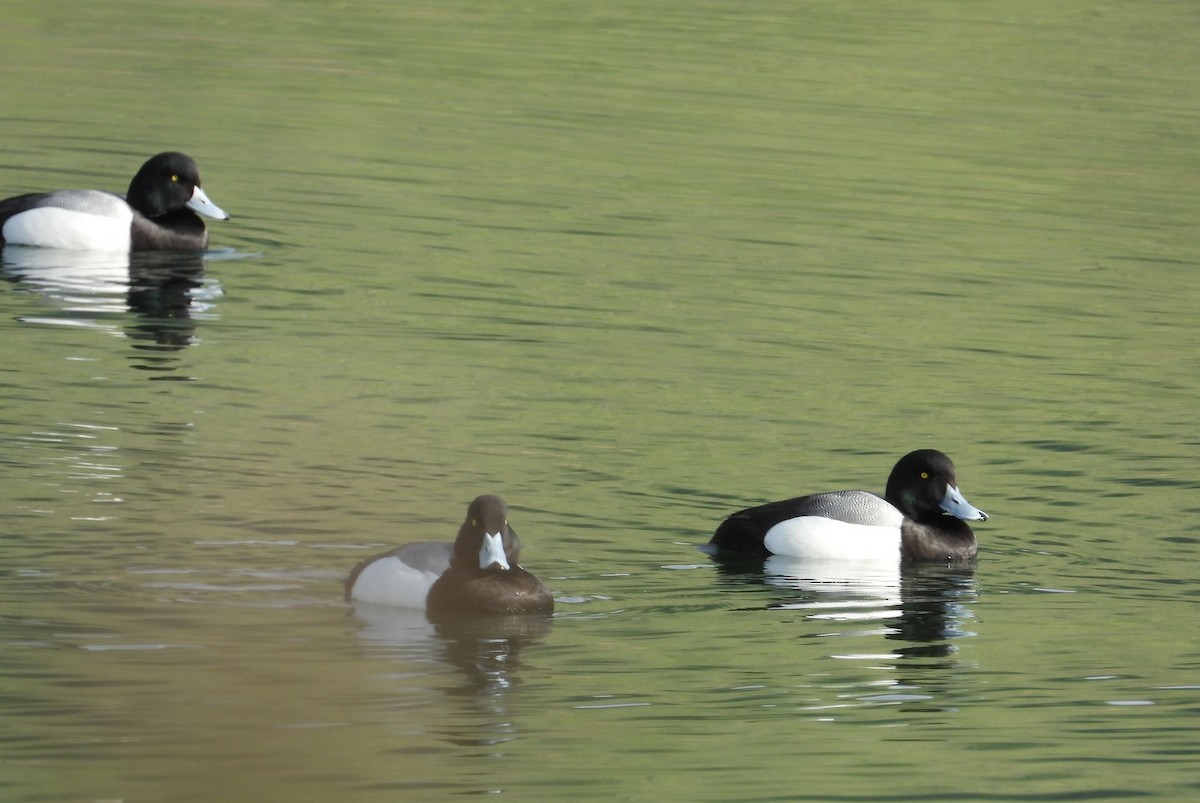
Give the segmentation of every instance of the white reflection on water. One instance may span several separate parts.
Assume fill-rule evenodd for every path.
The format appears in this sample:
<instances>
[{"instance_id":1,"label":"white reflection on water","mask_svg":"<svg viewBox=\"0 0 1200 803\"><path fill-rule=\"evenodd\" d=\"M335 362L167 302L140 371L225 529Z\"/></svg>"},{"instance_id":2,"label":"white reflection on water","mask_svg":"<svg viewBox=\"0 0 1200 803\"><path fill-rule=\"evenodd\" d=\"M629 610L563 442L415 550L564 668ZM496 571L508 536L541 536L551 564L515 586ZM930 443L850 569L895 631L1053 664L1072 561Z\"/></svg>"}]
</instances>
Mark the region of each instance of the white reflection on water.
<instances>
[{"instance_id":1,"label":"white reflection on water","mask_svg":"<svg viewBox=\"0 0 1200 803\"><path fill-rule=\"evenodd\" d=\"M353 614L363 625L356 634L366 648L410 661L443 663L459 670L464 681L458 692L492 696L502 694L519 682L520 656L523 649L544 639L551 630L551 617L529 615L466 617L453 621L432 623L423 611L372 604L355 604Z\"/></svg>"},{"instance_id":2,"label":"white reflection on water","mask_svg":"<svg viewBox=\"0 0 1200 803\"><path fill-rule=\"evenodd\" d=\"M120 253L63 250L10 246L3 248L3 265L6 273L60 303L65 309L101 312L123 312L129 284L130 255Z\"/></svg>"},{"instance_id":3,"label":"white reflection on water","mask_svg":"<svg viewBox=\"0 0 1200 803\"><path fill-rule=\"evenodd\" d=\"M27 324L91 329L168 350L182 349L195 343L196 322L214 318L217 300L224 294L219 282L204 275L207 262L244 257L233 252L157 252L126 254L5 246L0 253L3 278L34 292L48 303L48 311L21 315L18 319ZM174 367L150 356L140 367L160 371Z\"/></svg>"},{"instance_id":4,"label":"white reflection on water","mask_svg":"<svg viewBox=\"0 0 1200 803\"><path fill-rule=\"evenodd\" d=\"M363 626L355 633L364 646L375 648L411 649L416 643L428 641L433 638L436 632L433 625L421 610L361 603L355 605L354 615Z\"/></svg>"},{"instance_id":5,"label":"white reflection on water","mask_svg":"<svg viewBox=\"0 0 1200 803\"><path fill-rule=\"evenodd\" d=\"M727 563L716 556L718 569L739 584L770 589L766 610L798 612L810 626L803 632L803 638L833 638L841 647L826 654L829 658L863 663L896 675L883 682L889 685L899 682L901 677L925 667L939 671L955 664L945 661L958 652L955 639L975 635L965 624L975 618L969 606L977 596L973 566L901 567L898 561L816 561L783 556L768 556L761 565L743 560Z\"/></svg>"},{"instance_id":6,"label":"white reflection on water","mask_svg":"<svg viewBox=\"0 0 1200 803\"><path fill-rule=\"evenodd\" d=\"M769 585L812 593L799 600L785 602L774 606L781 609L810 611L809 618L825 618L837 620L870 619L886 619L900 616L901 590L899 563L895 560L851 562L839 561L814 561L782 555L772 555L764 562L764 578Z\"/></svg>"}]
</instances>

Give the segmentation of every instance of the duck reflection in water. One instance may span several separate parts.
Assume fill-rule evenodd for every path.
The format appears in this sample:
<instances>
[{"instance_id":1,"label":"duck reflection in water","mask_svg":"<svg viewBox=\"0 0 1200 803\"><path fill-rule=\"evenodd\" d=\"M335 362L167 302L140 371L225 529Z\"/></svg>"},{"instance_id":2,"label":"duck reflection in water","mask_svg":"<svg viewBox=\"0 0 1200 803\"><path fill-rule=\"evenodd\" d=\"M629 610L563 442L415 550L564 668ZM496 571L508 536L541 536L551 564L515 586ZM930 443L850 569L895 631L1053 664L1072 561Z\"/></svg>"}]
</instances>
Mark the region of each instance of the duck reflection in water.
<instances>
[{"instance_id":1,"label":"duck reflection in water","mask_svg":"<svg viewBox=\"0 0 1200 803\"><path fill-rule=\"evenodd\" d=\"M217 252L137 252L130 254L19 247L9 245L0 254L4 278L22 288L32 290L51 303L53 311L22 316L24 323L80 327L124 335L139 353L134 368L159 372L175 370L177 360L170 355L195 343L197 322L215 317L214 302L222 293L220 285L205 276L206 262L221 255Z\"/></svg>"},{"instance_id":2,"label":"duck reflection in water","mask_svg":"<svg viewBox=\"0 0 1200 803\"><path fill-rule=\"evenodd\" d=\"M202 316L213 317L211 300L221 293L218 285L205 285L205 262L197 253L136 253L131 256L127 302L128 309L137 315L132 325L126 328L127 335L133 339L167 350L181 349L195 343L196 320Z\"/></svg>"},{"instance_id":3,"label":"duck reflection in water","mask_svg":"<svg viewBox=\"0 0 1200 803\"><path fill-rule=\"evenodd\" d=\"M465 683L448 691L453 694L476 695L502 694L520 682L518 672L522 668L521 651L539 642L550 633L553 619L547 616L497 615L431 619L422 611L385 605L357 603L352 614L362 625L357 634L360 643L375 652L418 664L428 664L431 660L441 662L461 670Z\"/></svg>"},{"instance_id":4,"label":"duck reflection in water","mask_svg":"<svg viewBox=\"0 0 1200 803\"><path fill-rule=\"evenodd\" d=\"M435 687L445 695L446 704L433 703L433 716L425 727L450 743L461 746L492 748L516 738L520 730L520 717L509 707L508 694L522 683L525 650L536 647L550 632L553 620L550 616L492 615L432 620L422 611L383 605L358 603L352 613L362 624L357 638L370 652L393 659L397 665L386 678L395 707L407 710L416 702L422 707L429 703L428 691ZM452 667L454 682L446 684L439 666Z\"/></svg>"},{"instance_id":5,"label":"duck reflection in water","mask_svg":"<svg viewBox=\"0 0 1200 803\"><path fill-rule=\"evenodd\" d=\"M450 693L469 696L502 694L521 683L520 673L523 667L522 650L537 644L549 634L552 620L548 617L502 616L498 617L475 618L471 620L438 621L435 625L441 648L441 656L446 663L458 667L463 673L464 683Z\"/></svg>"},{"instance_id":6,"label":"duck reflection in water","mask_svg":"<svg viewBox=\"0 0 1200 803\"><path fill-rule=\"evenodd\" d=\"M901 643L892 654L901 659L945 659L955 654L954 639L971 635L966 623L974 617L968 606L977 596L974 561L947 565L904 565L882 562L829 562L775 555L756 560L748 555L713 554L719 576L725 584L760 588L769 594L765 609L800 611L806 619L853 624L857 635L876 634Z\"/></svg>"}]
</instances>

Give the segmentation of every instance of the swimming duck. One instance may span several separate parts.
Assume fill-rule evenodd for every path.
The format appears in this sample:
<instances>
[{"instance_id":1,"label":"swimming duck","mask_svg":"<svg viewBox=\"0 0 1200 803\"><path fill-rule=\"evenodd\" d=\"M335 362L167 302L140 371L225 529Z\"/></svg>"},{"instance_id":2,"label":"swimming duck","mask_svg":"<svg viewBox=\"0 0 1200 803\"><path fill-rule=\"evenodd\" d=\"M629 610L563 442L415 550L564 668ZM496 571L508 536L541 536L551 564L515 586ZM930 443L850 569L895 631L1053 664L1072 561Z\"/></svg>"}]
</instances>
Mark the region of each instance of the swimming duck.
<instances>
[{"instance_id":1,"label":"swimming duck","mask_svg":"<svg viewBox=\"0 0 1200 803\"><path fill-rule=\"evenodd\" d=\"M888 479L884 496L861 490L830 491L774 502L732 513L720 524L708 544L710 550L834 560L898 560L903 563L972 560L977 554L977 540L967 521L986 521L987 514L971 505L960 492L953 463L943 452L924 448L905 455L896 464Z\"/></svg>"},{"instance_id":2,"label":"swimming duck","mask_svg":"<svg viewBox=\"0 0 1200 803\"><path fill-rule=\"evenodd\" d=\"M211 201L202 189L197 166L191 158L179 152L164 152L149 159L134 176L125 197L99 190L64 190L15 196L0 201L0 244L64 249L118 252L169 250L201 250L207 247L208 232L198 213L222 221L230 217Z\"/></svg>"},{"instance_id":3,"label":"swimming duck","mask_svg":"<svg viewBox=\"0 0 1200 803\"><path fill-rule=\"evenodd\" d=\"M472 500L455 542L421 542L409 544L363 561L356 565L345 583L346 600L425 609L429 615L548 613L553 612L553 598L541 581L518 564L520 541L508 523L507 504L497 495L484 495Z\"/></svg>"}]
</instances>

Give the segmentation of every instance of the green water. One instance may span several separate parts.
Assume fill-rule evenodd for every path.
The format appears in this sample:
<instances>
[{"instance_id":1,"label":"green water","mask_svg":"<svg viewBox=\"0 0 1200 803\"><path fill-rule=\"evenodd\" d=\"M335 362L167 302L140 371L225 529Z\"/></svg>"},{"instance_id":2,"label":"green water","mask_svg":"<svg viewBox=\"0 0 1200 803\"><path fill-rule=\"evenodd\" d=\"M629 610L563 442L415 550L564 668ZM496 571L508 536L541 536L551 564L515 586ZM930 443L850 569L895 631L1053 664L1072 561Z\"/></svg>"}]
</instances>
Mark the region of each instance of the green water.
<instances>
[{"instance_id":1,"label":"green water","mask_svg":"<svg viewBox=\"0 0 1200 803\"><path fill-rule=\"evenodd\" d=\"M16 3L1 15L0 195L73 186L121 190L149 154L179 148L198 160L208 195L234 218L210 227L215 255L195 279L131 294L121 264L106 284L8 265L0 292L0 467L7 525L0 541L0 799L19 801L421 801L492 792L514 800L942 800L1185 799L1197 793L1196 536L1200 169L1200 11L1191 3L370 3ZM879 490L899 454L930 445L953 456L966 497L988 512L975 574L814 578L758 567L720 567L696 550L725 512L769 499L846 486ZM437 633L420 617L350 611L339 581L364 554L403 541L451 537L472 496L502 493L526 547L522 559L558 596L558 615L544 627Z\"/></svg>"}]
</instances>

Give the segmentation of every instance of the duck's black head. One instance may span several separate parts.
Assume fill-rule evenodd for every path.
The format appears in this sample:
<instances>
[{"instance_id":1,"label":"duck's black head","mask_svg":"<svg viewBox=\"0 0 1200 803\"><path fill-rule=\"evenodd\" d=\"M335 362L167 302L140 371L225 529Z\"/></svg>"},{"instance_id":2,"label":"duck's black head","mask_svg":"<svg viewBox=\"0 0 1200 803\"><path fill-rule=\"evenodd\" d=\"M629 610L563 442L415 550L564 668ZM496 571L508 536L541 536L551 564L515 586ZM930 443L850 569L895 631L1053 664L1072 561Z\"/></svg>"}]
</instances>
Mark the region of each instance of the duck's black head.
<instances>
[{"instance_id":1,"label":"duck's black head","mask_svg":"<svg viewBox=\"0 0 1200 803\"><path fill-rule=\"evenodd\" d=\"M954 464L947 455L935 449L924 449L911 452L900 459L892 470L886 486L885 497L907 517L918 522L935 521L946 514L965 521L982 521L988 518L987 514L971 505L959 491Z\"/></svg>"}]
</instances>

